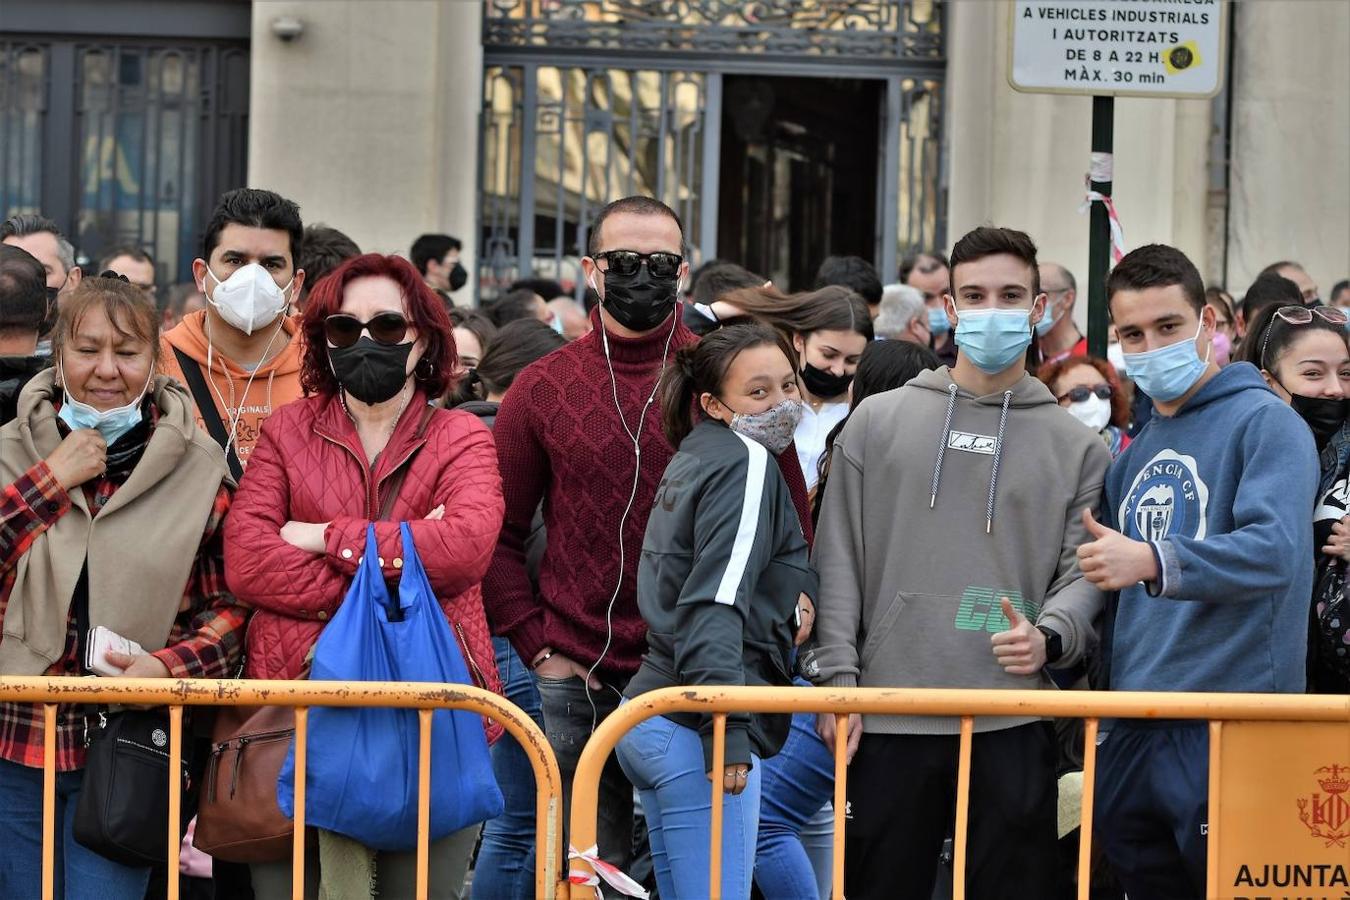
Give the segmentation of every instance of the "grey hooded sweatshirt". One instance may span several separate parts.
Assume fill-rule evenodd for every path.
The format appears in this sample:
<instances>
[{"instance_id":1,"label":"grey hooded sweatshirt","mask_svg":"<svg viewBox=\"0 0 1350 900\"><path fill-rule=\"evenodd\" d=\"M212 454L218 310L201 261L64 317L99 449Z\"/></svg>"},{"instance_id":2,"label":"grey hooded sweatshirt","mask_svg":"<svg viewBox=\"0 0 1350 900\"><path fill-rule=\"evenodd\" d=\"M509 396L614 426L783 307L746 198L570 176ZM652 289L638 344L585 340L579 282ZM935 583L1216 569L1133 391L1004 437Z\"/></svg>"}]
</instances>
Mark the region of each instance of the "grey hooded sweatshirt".
<instances>
[{"instance_id":1,"label":"grey hooded sweatshirt","mask_svg":"<svg viewBox=\"0 0 1350 900\"><path fill-rule=\"evenodd\" d=\"M807 677L829 686L1000 689L1050 687L1046 677L1007 675L991 653L991 635L1009 629L999 599L1006 595L1025 617L1060 634L1063 644L1062 668L1071 666L1095 645L1094 620L1102 609L1103 595L1081 575L1076 548L1089 539L1081 520L1081 510L1098 508L1110 455L1100 438L1060 407L1044 384L1026 375L1006 393L977 397L956 387L945 367L922 373L902 388L868 398L860 405L837 440L814 548L820 584L814 647L802 659ZM959 732L958 718L864 716L865 733L949 734ZM991 731L1031 722L1033 718L977 718L976 731Z\"/></svg>"}]
</instances>

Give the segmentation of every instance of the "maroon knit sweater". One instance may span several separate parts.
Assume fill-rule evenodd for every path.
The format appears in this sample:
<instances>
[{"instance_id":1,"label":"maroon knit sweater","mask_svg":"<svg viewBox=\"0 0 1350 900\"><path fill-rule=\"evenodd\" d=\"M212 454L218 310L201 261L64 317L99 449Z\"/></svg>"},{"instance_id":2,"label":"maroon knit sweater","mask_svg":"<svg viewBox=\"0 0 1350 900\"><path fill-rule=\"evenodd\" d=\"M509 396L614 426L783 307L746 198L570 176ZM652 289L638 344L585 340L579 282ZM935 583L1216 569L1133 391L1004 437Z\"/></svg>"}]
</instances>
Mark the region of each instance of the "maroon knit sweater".
<instances>
[{"instance_id":1,"label":"maroon knit sweater","mask_svg":"<svg viewBox=\"0 0 1350 900\"><path fill-rule=\"evenodd\" d=\"M505 524L482 590L493 633L507 636L527 665L546 646L590 669L605 651L607 606L619 586L612 612L612 642L598 670L599 675L625 679L638 670L645 647L645 625L636 602L636 576L646 524L659 483L674 453L661 430L659 401L653 401L642 422L640 468L636 495L626 519L622 518L633 489L634 449L617 412L601 334L602 324L598 312L592 312L593 332L524 369L516 378L499 411L494 427L506 506ZM674 335L664 326L639 339L608 338L619 403L629 428L636 428L644 405L655 387L662 361L698 338L674 318ZM542 500L548 542L541 565L537 598L527 575L524 544ZM809 542L811 534L805 481L792 446L778 457ZM621 519L624 537L621 586L619 533Z\"/></svg>"}]
</instances>

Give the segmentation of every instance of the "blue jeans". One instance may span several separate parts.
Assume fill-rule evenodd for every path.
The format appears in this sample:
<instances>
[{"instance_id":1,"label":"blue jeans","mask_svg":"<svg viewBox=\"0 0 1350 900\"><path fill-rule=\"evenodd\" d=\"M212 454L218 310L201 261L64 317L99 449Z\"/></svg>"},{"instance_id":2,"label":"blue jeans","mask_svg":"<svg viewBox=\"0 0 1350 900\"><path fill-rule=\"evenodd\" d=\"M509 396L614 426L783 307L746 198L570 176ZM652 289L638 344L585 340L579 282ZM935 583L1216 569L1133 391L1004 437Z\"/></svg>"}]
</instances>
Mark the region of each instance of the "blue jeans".
<instances>
[{"instance_id":1,"label":"blue jeans","mask_svg":"<svg viewBox=\"0 0 1350 900\"><path fill-rule=\"evenodd\" d=\"M7 900L36 900L42 895L43 771L0 759L0 849L0 896ZM150 868L132 868L109 860L85 848L74 840L72 831L74 816L83 780L83 771L57 773L55 794L56 798L55 896L67 900L143 900L150 876Z\"/></svg>"},{"instance_id":2,"label":"blue jeans","mask_svg":"<svg viewBox=\"0 0 1350 900\"><path fill-rule=\"evenodd\" d=\"M705 769L701 740L697 732L663 717L653 717L636 726L619 743L615 752L625 773L639 792L649 831L653 863L662 900L696 900L709 895L712 787ZM754 757L745 790L738 796L724 795L721 900L749 897L760 806L762 764Z\"/></svg>"},{"instance_id":3,"label":"blue jeans","mask_svg":"<svg viewBox=\"0 0 1350 900\"><path fill-rule=\"evenodd\" d=\"M494 900L527 900L534 895L534 865L536 798L534 774L528 757L518 742L509 734L502 737L491 750L494 773L504 796L505 810L502 815L485 823L473 881L473 892L477 896ZM505 698L530 716L540 727L544 728L539 694L532 674L505 638L492 638Z\"/></svg>"},{"instance_id":4,"label":"blue jeans","mask_svg":"<svg viewBox=\"0 0 1350 900\"><path fill-rule=\"evenodd\" d=\"M788 739L779 753L763 762L762 801L754 875L756 884L765 897L780 900L828 900L831 888L833 836L833 810L829 803L834 787L834 763L832 755L815 731L816 714L800 713L793 716Z\"/></svg>"}]
</instances>

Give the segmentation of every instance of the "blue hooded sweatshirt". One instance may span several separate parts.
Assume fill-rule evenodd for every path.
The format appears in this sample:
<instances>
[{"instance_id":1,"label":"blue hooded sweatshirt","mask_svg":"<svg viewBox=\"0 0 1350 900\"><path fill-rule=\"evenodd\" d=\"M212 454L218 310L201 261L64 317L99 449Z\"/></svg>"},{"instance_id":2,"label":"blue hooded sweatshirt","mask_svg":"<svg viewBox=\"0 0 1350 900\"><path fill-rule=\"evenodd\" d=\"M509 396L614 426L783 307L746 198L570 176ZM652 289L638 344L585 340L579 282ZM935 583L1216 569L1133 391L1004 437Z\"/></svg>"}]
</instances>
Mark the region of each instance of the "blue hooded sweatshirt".
<instances>
[{"instance_id":1,"label":"blue hooded sweatshirt","mask_svg":"<svg viewBox=\"0 0 1350 900\"><path fill-rule=\"evenodd\" d=\"M1113 633L1110 685L1113 690L1298 693L1304 691L1308 612L1313 580L1312 511L1320 471L1310 428L1268 388L1253 365L1238 362L1221 370L1172 417L1156 415L1108 471L1105 485L1107 521L1128 537L1150 542L1160 563L1160 579L1148 587L1137 585L1121 590Z\"/></svg>"}]
</instances>

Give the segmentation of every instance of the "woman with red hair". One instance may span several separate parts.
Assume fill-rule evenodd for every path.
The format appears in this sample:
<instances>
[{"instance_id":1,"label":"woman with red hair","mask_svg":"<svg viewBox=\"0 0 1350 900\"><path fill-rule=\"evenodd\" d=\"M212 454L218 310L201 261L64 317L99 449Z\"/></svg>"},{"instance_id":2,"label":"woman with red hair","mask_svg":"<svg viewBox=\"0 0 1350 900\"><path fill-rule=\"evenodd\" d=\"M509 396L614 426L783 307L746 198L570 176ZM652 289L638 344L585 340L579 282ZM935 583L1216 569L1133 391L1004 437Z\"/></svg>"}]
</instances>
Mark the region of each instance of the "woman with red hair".
<instances>
[{"instance_id":1,"label":"woman with red hair","mask_svg":"<svg viewBox=\"0 0 1350 900\"><path fill-rule=\"evenodd\" d=\"M479 686L500 690L480 587L494 549L504 512L495 448L489 431L472 414L429 407L451 384L457 361L445 303L426 286L412 265L399 257L368 254L347 261L321 282L309 298L301 322L305 344L300 377L307 396L278 410L266 420L225 528L225 577L236 595L255 610L246 640L247 678L294 679L304 676L307 655L344 599L364 552L368 525L374 524L384 576L396 582L403 564L399 522L408 521L425 571ZM430 855L432 898L457 897L479 827L474 826L433 843ZM378 853L376 871L384 895L398 897L415 894L415 853ZM291 896L289 862L252 865L254 891L259 900ZM317 854L307 864L307 886L318 887Z\"/></svg>"},{"instance_id":2,"label":"woman with red hair","mask_svg":"<svg viewBox=\"0 0 1350 900\"><path fill-rule=\"evenodd\" d=\"M1038 372L1039 379L1048 386L1060 405L1086 425L1099 433L1115 458L1130 444L1130 438L1127 433L1130 416L1130 402L1123 390L1115 369L1109 362L1095 357L1080 356L1066 358L1044 364Z\"/></svg>"}]
</instances>

